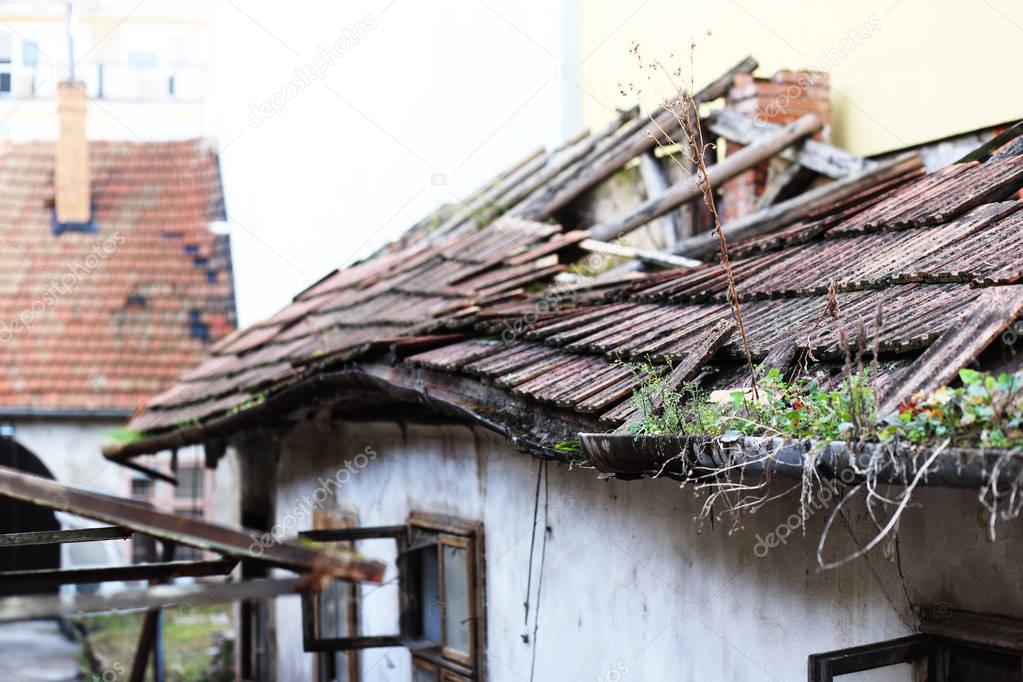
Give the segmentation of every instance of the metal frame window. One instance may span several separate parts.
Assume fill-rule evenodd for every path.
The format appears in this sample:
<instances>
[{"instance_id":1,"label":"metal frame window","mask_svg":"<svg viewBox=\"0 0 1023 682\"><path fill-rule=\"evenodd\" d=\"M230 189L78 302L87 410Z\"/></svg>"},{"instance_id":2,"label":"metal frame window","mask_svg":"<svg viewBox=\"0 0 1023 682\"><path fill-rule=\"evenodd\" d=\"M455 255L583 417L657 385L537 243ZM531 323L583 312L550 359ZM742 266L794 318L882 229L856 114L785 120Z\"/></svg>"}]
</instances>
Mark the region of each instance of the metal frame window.
<instances>
[{"instance_id":1,"label":"metal frame window","mask_svg":"<svg viewBox=\"0 0 1023 682\"><path fill-rule=\"evenodd\" d=\"M405 525L370 528L336 528L309 531L299 534L308 540L326 543L342 542L351 543L366 539L391 538L396 544L399 591L399 632L392 635L366 636L360 634L357 615L350 619L348 632L342 633L329 626L323 614L322 597L306 596L303 600L303 639L306 652L351 651L374 647L403 646L413 654L413 681L462 682L483 679L484 619L482 524L413 512ZM358 613L358 595L355 591L353 610Z\"/></svg>"},{"instance_id":2,"label":"metal frame window","mask_svg":"<svg viewBox=\"0 0 1023 682\"><path fill-rule=\"evenodd\" d=\"M819 654L811 655L808 662L808 682L841 682L845 675L905 664L914 664L924 671L929 682L956 682L982 679L986 682L1023 682L1023 652L961 639L954 639L926 634L921 634L898 639Z\"/></svg>"}]
</instances>

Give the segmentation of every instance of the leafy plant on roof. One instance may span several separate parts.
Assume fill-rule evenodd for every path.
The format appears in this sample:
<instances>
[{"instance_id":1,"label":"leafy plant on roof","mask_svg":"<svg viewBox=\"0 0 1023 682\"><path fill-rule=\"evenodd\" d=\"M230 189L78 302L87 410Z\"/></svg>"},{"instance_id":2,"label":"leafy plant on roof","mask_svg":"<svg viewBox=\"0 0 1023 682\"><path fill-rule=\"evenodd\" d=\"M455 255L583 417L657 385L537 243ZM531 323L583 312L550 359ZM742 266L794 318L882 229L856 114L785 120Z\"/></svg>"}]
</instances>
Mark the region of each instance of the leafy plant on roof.
<instances>
[{"instance_id":1,"label":"leafy plant on roof","mask_svg":"<svg viewBox=\"0 0 1023 682\"><path fill-rule=\"evenodd\" d=\"M986 448L1009 449L1023 446L1023 374L993 374L966 369L960 371L961 387L943 387L927 395L918 395L903 403L897 412L882 419L877 415L869 368L852 373L833 388L826 388L813 378L797 378L789 383L775 368L761 374L759 398L754 399L748 391L738 390L708 394L692 382L673 390L654 367L648 365L638 370L644 378L631 397L640 415L631 425L632 432L657 435L674 434L709 436L774 436L821 441L854 441L926 443L950 439L951 444Z\"/></svg>"}]
</instances>

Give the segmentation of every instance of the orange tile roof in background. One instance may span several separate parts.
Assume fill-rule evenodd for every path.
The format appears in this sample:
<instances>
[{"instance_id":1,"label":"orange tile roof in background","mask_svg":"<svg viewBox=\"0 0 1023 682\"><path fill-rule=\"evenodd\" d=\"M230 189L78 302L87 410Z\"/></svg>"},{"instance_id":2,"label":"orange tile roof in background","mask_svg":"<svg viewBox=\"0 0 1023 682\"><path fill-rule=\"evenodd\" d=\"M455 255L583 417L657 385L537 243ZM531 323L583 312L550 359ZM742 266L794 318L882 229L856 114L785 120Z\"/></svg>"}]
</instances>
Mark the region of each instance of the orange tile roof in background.
<instances>
[{"instance_id":1,"label":"orange tile roof in background","mask_svg":"<svg viewBox=\"0 0 1023 682\"><path fill-rule=\"evenodd\" d=\"M183 370L197 363L209 346L236 326L229 243L226 236L213 234L208 224L225 216L217 154L212 145L202 139L153 143L96 141L91 143L93 232L54 230L54 144L38 142L7 146L0 155L0 413L97 412L128 413L173 383Z\"/></svg>"}]
</instances>

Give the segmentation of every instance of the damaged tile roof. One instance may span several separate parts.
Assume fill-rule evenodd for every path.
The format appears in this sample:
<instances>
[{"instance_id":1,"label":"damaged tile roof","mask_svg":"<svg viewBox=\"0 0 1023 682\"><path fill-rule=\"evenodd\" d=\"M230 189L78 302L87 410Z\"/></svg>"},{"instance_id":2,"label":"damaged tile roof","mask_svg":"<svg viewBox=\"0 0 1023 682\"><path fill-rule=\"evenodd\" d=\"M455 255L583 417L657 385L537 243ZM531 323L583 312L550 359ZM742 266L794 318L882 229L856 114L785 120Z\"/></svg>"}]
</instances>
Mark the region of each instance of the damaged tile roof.
<instances>
[{"instance_id":1,"label":"damaged tile roof","mask_svg":"<svg viewBox=\"0 0 1023 682\"><path fill-rule=\"evenodd\" d=\"M0 150L0 355L0 412L130 412L170 384L236 325L228 238L211 233L208 223L225 218L217 155L210 144L200 140L151 143L94 141L90 143L92 220L88 226L63 231L54 218L54 143L22 143Z\"/></svg>"},{"instance_id":2,"label":"damaged tile roof","mask_svg":"<svg viewBox=\"0 0 1023 682\"><path fill-rule=\"evenodd\" d=\"M670 364L712 384L734 385L743 365L741 343L732 330L725 278L718 263L654 273L595 278L574 286L554 284L539 292L522 288L550 279L577 256L571 249L581 235L560 233L558 227L503 218L487 229L431 243L423 242L328 276L271 319L230 336L213 348L214 356L157 399L131 425L151 435L238 411L316 373L360 360L471 378L538 405L572 410L606 430L622 426L633 414L629 398L638 378L621 360ZM867 192L772 233L735 245L734 272L752 353L757 361L788 341L824 362L840 356L839 326L863 324L869 338L876 335L888 361L876 381L888 382L944 332L960 323L981 287L1021 286L1023 275L1023 201L1013 198L1023 185L1023 155L955 165L926 177L918 167L878 193ZM841 321L829 318L827 298L834 282ZM419 344L422 352L387 352Z\"/></svg>"}]
</instances>

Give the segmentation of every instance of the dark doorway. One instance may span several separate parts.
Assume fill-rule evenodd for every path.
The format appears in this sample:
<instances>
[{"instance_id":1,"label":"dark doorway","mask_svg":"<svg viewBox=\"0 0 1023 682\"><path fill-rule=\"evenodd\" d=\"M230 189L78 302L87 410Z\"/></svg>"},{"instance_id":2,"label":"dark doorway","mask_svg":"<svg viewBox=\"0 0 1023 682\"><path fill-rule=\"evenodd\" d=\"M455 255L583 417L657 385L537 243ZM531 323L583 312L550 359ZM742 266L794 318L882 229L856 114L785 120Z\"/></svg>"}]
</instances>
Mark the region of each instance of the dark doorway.
<instances>
[{"instance_id":1,"label":"dark doorway","mask_svg":"<svg viewBox=\"0 0 1023 682\"><path fill-rule=\"evenodd\" d=\"M34 531L59 530L60 525L53 511L44 507L0 496L0 533L10 533ZM52 544L0 549L0 571L60 568L60 545ZM11 438L0 438L0 465L18 469L26 473L53 479L52 475L38 457ZM24 588L7 587L0 583L0 597L24 592ZM42 591L56 592L58 588L54 587Z\"/></svg>"}]
</instances>

